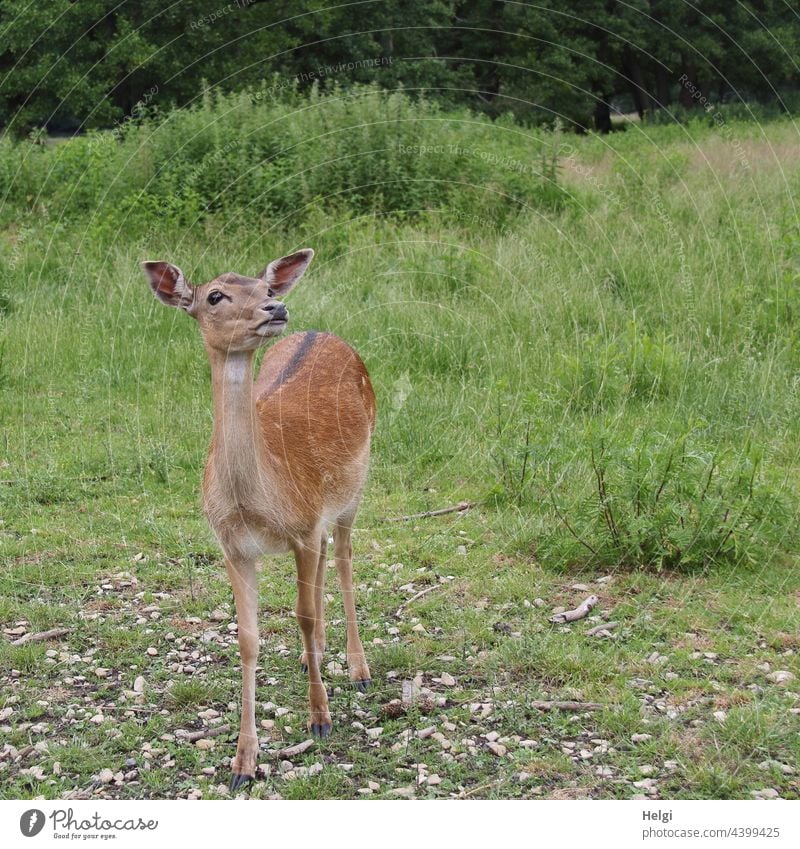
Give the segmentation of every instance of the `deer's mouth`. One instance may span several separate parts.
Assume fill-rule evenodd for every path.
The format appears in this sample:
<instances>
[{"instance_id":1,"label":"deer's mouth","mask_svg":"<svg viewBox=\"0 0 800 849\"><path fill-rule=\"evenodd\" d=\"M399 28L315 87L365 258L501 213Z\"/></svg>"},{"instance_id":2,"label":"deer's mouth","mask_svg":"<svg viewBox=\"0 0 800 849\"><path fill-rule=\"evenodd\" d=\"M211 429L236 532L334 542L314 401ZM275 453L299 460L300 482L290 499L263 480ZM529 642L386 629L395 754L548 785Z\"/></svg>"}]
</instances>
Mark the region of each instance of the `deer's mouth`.
<instances>
[{"instance_id":1,"label":"deer's mouth","mask_svg":"<svg viewBox=\"0 0 800 849\"><path fill-rule=\"evenodd\" d=\"M267 319L259 324L256 328L256 333L265 333L270 330L273 333L278 332L284 329L288 323L288 317L286 318L273 318Z\"/></svg>"}]
</instances>

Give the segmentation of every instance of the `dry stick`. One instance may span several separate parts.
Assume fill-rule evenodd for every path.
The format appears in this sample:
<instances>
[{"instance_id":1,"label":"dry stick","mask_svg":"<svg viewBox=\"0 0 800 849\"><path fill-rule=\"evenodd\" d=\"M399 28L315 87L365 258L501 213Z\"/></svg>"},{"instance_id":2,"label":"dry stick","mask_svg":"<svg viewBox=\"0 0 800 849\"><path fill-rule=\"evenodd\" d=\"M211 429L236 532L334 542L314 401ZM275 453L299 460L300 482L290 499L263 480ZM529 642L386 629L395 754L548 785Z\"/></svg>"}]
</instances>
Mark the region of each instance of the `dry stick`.
<instances>
[{"instance_id":1,"label":"dry stick","mask_svg":"<svg viewBox=\"0 0 800 849\"><path fill-rule=\"evenodd\" d=\"M430 511L396 517L387 517L384 521L392 522L396 522L433 517L449 514L455 512L463 512L477 505L479 502L471 502L465 501L455 505Z\"/></svg>"},{"instance_id":2,"label":"dry stick","mask_svg":"<svg viewBox=\"0 0 800 849\"><path fill-rule=\"evenodd\" d=\"M277 752L278 757L282 757L289 758L300 755L315 745L313 739L308 739L300 743L283 749Z\"/></svg>"},{"instance_id":3,"label":"dry stick","mask_svg":"<svg viewBox=\"0 0 800 849\"><path fill-rule=\"evenodd\" d=\"M530 706L535 709L545 711L555 710L570 711L592 711L604 709L606 706L600 703L571 701L533 701Z\"/></svg>"},{"instance_id":4,"label":"dry stick","mask_svg":"<svg viewBox=\"0 0 800 849\"><path fill-rule=\"evenodd\" d=\"M399 618L407 606L414 601L435 590L441 588L444 584L435 584L416 593L411 597L400 605L394 615L396 619Z\"/></svg>"},{"instance_id":5,"label":"dry stick","mask_svg":"<svg viewBox=\"0 0 800 849\"><path fill-rule=\"evenodd\" d=\"M63 628L56 628L44 632L30 633L24 635L10 644L13 645L21 645L32 642L44 641L61 637L69 633L69 629Z\"/></svg>"},{"instance_id":6,"label":"dry stick","mask_svg":"<svg viewBox=\"0 0 800 849\"><path fill-rule=\"evenodd\" d=\"M600 634L604 631L610 631L619 626L619 621L610 621L612 622L603 623L590 629L586 633L587 636L596 636Z\"/></svg>"},{"instance_id":7,"label":"dry stick","mask_svg":"<svg viewBox=\"0 0 800 849\"><path fill-rule=\"evenodd\" d=\"M556 624L562 624L576 621L585 617L599 602L599 599L595 594L588 597L575 609L556 614L550 617L549 621Z\"/></svg>"},{"instance_id":8,"label":"dry stick","mask_svg":"<svg viewBox=\"0 0 800 849\"><path fill-rule=\"evenodd\" d=\"M502 783L502 778L501 780L497 780L480 785L473 788L468 791L462 791L457 798L462 799L467 798L479 792L488 788L493 787L501 783Z\"/></svg>"},{"instance_id":9,"label":"dry stick","mask_svg":"<svg viewBox=\"0 0 800 849\"><path fill-rule=\"evenodd\" d=\"M215 737L231 731L230 725L225 724L192 732L183 731L175 734L181 739L192 743L202 739Z\"/></svg>"}]
</instances>

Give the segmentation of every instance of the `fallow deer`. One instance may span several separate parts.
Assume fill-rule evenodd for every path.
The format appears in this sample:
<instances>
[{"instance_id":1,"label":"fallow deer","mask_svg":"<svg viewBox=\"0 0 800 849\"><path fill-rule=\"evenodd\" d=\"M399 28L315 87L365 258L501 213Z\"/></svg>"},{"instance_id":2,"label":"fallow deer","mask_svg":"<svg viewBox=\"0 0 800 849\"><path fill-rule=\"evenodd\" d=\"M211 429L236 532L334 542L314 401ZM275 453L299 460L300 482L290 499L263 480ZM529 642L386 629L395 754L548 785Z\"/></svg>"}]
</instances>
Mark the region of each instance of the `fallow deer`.
<instances>
[{"instance_id":1,"label":"fallow deer","mask_svg":"<svg viewBox=\"0 0 800 849\"><path fill-rule=\"evenodd\" d=\"M254 382L252 364L256 350L284 332L290 315L280 300L298 282L314 255L308 248L271 262L257 278L226 273L203 285L191 285L178 267L162 260L141 263L156 297L166 304L183 310L197 320L210 363L214 413L213 430L202 486L204 512L222 548L236 606L243 681L240 730L230 786L236 790L255 776L258 746L255 716L255 673L259 646L256 561L264 554L293 552L297 569L297 618L303 641L302 667L309 679L310 731L325 738L332 729L326 690L319 670L325 646L324 593L328 531L332 526L335 548L335 562L344 598L347 660L350 680L362 690L370 684L370 674L357 626L352 571L351 531L366 478L376 411L375 396L363 361L349 345L332 334L312 331L292 334L267 350Z\"/></svg>"}]
</instances>

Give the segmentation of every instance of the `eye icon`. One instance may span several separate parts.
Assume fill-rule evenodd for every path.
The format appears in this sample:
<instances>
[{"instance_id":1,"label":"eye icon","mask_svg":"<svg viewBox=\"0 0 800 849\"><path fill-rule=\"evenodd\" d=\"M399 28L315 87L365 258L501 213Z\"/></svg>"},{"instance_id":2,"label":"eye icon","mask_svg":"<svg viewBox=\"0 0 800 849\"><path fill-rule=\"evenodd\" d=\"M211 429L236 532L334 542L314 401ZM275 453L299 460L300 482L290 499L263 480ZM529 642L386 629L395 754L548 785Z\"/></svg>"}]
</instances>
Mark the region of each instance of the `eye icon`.
<instances>
[{"instance_id":1,"label":"eye icon","mask_svg":"<svg viewBox=\"0 0 800 849\"><path fill-rule=\"evenodd\" d=\"M33 837L40 833L45 823L45 816L43 812L37 809L30 809L22 814L20 821L20 829L23 835L29 837Z\"/></svg>"}]
</instances>

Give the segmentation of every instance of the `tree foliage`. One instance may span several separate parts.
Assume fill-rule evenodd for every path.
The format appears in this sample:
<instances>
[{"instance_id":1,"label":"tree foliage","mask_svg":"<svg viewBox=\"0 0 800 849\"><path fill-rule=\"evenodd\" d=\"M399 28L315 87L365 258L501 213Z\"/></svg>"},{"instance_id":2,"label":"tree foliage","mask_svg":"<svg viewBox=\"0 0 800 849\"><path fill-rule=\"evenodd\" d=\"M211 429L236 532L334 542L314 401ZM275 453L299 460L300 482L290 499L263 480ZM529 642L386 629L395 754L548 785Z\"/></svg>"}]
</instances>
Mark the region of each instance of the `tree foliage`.
<instances>
[{"instance_id":1,"label":"tree foliage","mask_svg":"<svg viewBox=\"0 0 800 849\"><path fill-rule=\"evenodd\" d=\"M313 0L182 0L169 4L147 0L124 0L116 5L93 0L40 0L32 5L0 0L0 126L18 135L37 127L70 132L114 124L147 109L166 109L191 103L206 87L234 91L260 85L277 74L283 87L320 88L367 82L421 93L448 103L465 104L495 117L507 111L532 122L564 121L580 128L610 129L611 102L646 116L678 105L694 109L725 100L766 101L781 107L799 80L800 21L783 0L703 0L587 0L579 4L558 0L531 3L513 0L360 0L342 5Z\"/></svg>"}]
</instances>

